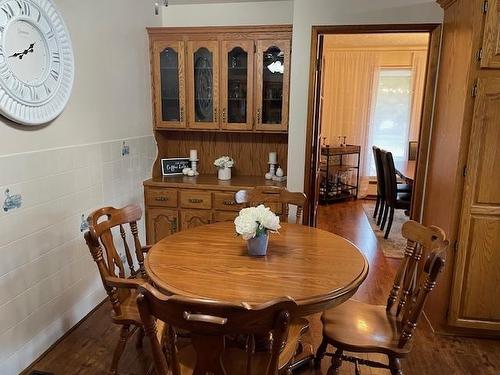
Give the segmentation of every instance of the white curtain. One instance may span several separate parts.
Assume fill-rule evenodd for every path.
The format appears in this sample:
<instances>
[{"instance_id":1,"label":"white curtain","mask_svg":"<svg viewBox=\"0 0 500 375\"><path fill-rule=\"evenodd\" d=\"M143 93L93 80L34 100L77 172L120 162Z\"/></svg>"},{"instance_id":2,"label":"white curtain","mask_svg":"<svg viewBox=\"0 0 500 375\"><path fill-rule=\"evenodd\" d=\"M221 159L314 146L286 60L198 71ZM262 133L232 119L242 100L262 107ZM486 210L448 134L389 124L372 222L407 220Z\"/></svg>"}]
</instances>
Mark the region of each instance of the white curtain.
<instances>
[{"instance_id":1,"label":"white curtain","mask_svg":"<svg viewBox=\"0 0 500 375\"><path fill-rule=\"evenodd\" d=\"M425 86L428 51L424 50L422 51L414 51L412 59L413 85L413 95L412 112L409 132L408 141L418 141L420 129L422 112L422 108Z\"/></svg>"},{"instance_id":2,"label":"white curtain","mask_svg":"<svg viewBox=\"0 0 500 375\"><path fill-rule=\"evenodd\" d=\"M323 83L323 88L322 133L329 145L337 145L339 136L345 136L348 144L361 145L360 166L360 187L358 196L363 197L367 195L368 185L368 177L365 172L367 170L366 165L369 161L369 151L365 146L369 131L369 125L374 77L374 73L378 65L378 53L368 51L326 51L324 64L325 79Z\"/></svg>"}]
</instances>

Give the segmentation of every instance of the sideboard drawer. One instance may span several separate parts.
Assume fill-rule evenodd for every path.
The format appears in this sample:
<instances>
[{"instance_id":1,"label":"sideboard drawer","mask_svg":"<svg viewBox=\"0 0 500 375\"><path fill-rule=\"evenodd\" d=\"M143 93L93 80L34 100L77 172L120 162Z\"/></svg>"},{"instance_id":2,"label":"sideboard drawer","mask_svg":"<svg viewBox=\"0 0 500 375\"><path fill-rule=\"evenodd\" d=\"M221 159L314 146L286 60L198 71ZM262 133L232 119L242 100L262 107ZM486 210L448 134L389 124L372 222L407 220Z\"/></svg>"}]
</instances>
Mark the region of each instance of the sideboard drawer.
<instances>
[{"instance_id":1,"label":"sideboard drawer","mask_svg":"<svg viewBox=\"0 0 500 375\"><path fill-rule=\"evenodd\" d=\"M231 211L239 211L246 206L245 205L236 203L234 193L214 192L214 209L218 210Z\"/></svg>"},{"instance_id":2,"label":"sideboard drawer","mask_svg":"<svg viewBox=\"0 0 500 375\"><path fill-rule=\"evenodd\" d=\"M177 191L173 189L146 189L146 202L147 206L175 207L177 207Z\"/></svg>"},{"instance_id":3,"label":"sideboard drawer","mask_svg":"<svg viewBox=\"0 0 500 375\"><path fill-rule=\"evenodd\" d=\"M181 208L212 209L212 193L209 191L191 191L185 190L180 192L180 204Z\"/></svg>"},{"instance_id":4,"label":"sideboard drawer","mask_svg":"<svg viewBox=\"0 0 500 375\"><path fill-rule=\"evenodd\" d=\"M213 221L216 222L224 222L229 221L234 222L235 218L238 216L238 212L234 211L215 211L213 214Z\"/></svg>"}]
</instances>

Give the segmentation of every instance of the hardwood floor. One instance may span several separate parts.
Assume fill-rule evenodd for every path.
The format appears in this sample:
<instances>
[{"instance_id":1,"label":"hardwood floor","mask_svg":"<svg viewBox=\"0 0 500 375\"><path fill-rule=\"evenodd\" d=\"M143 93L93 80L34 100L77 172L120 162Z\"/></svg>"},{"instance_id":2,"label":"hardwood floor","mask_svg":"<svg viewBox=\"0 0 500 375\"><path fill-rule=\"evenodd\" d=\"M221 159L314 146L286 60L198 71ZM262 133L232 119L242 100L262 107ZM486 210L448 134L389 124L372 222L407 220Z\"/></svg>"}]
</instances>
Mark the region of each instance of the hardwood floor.
<instances>
[{"instance_id":1,"label":"hardwood floor","mask_svg":"<svg viewBox=\"0 0 500 375\"><path fill-rule=\"evenodd\" d=\"M415 338L413 351L403 362L403 368L406 375L448 374L459 375L483 375L500 373L500 340L492 340L437 336L432 333L426 321L422 319ZM109 366L113 349L119 336L119 327L112 324L109 316L110 306L107 301L28 370L35 369L61 375L81 374L86 375L105 374ZM368 258L370 265L370 271L367 279L358 291L355 298L369 303L385 304L399 260L385 258L377 245L377 240L371 229L362 207L361 200L320 207L319 214L318 227L338 234L350 240L358 246ZM149 347L146 341L143 350L137 350L132 337L120 362L120 375L145 374L150 360ZM318 314L311 318L311 331L316 348L321 340L321 326ZM324 358L321 370L306 369L295 372L301 375L325 375L329 364L328 358ZM387 370L360 367L363 375L389 374ZM340 375L355 374L352 364L344 363L340 370ZM383 360L383 356L370 355L371 359Z\"/></svg>"}]
</instances>

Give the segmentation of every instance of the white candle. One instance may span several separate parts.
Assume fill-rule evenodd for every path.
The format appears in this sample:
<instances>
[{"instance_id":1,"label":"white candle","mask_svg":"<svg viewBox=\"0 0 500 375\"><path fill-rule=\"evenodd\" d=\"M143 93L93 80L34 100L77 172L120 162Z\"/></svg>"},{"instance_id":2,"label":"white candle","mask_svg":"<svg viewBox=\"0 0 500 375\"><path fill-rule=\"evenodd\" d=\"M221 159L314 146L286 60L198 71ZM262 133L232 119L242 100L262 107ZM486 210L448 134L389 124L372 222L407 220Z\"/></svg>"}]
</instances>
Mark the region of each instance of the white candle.
<instances>
[{"instance_id":1,"label":"white candle","mask_svg":"<svg viewBox=\"0 0 500 375\"><path fill-rule=\"evenodd\" d=\"M198 159L197 154L197 150L192 149L191 151L190 149L190 160L196 160Z\"/></svg>"},{"instance_id":2,"label":"white candle","mask_svg":"<svg viewBox=\"0 0 500 375\"><path fill-rule=\"evenodd\" d=\"M277 164L277 152L270 152L269 155L269 163L273 164Z\"/></svg>"}]
</instances>

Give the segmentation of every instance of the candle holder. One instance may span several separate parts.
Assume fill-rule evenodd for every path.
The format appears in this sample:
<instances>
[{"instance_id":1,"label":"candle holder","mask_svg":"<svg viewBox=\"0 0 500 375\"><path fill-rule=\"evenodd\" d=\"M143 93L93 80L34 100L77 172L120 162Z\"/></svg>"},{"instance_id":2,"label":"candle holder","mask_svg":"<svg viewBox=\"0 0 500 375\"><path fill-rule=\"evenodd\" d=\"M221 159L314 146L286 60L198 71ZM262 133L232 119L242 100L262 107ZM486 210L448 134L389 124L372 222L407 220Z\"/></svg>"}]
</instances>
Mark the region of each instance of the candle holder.
<instances>
[{"instance_id":1,"label":"candle holder","mask_svg":"<svg viewBox=\"0 0 500 375\"><path fill-rule=\"evenodd\" d=\"M197 170L197 164L199 160L200 159L190 159L191 165L191 169L194 173L194 176L198 176L199 174L199 172Z\"/></svg>"},{"instance_id":2,"label":"candle holder","mask_svg":"<svg viewBox=\"0 0 500 375\"><path fill-rule=\"evenodd\" d=\"M268 180L272 180L272 179L275 175L276 164L269 162L269 171L270 172L266 173L265 178Z\"/></svg>"}]
</instances>

